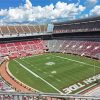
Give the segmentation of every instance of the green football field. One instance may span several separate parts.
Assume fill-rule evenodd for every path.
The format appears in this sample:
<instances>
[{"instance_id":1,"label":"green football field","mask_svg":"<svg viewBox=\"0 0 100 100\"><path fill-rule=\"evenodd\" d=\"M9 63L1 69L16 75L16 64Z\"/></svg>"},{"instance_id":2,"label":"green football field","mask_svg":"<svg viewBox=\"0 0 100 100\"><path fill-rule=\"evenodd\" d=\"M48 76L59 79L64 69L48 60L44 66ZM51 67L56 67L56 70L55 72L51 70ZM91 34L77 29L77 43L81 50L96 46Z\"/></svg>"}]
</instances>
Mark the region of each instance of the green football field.
<instances>
[{"instance_id":1,"label":"green football field","mask_svg":"<svg viewBox=\"0 0 100 100\"><path fill-rule=\"evenodd\" d=\"M100 62L95 60L89 59L89 58L72 55L68 54L54 53L49 53L45 54L39 55L34 55L30 57L28 57L18 58L10 61L9 64L9 69L12 74L18 79L29 86L33 88L42 92L46 92L55 93L61 92L64 93L63 89L81 81L88 78L98 74L100 73Z\"/></svg>"}]
</instances>

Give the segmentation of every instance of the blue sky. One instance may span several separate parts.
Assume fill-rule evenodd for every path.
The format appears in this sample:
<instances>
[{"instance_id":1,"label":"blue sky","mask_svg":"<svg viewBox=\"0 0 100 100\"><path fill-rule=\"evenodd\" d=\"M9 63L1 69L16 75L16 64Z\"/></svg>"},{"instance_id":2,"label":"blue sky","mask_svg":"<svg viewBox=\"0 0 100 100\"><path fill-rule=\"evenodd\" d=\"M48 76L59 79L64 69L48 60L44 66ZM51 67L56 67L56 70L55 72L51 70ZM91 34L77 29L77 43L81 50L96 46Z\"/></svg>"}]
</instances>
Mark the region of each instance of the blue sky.
<instances>
[{"instance_id":1,"label":"blue sky","mask_svg":"<svg viewBox=\"0 0 100 100\"><path fill-rule=\"evenodd\" d=\"M17 7L21 5L24 5L26 0L0 0L0 9L8 9L10 7ZM59 1L65 2L68 3L76 3L79 1L77 0L30 0L30 2L31 2L33 6L40 6L38 5L43 6L51 4L55 4L54 5ZM86 0L80 0L80 4L84 5L85 3L86 5ZM100 5L100 0L96 0L98 1L96 4L96 5ZM94 0L90 0L92 1Z\"/></svg>"},{"instance_id":2,"label":"blue sky","mask_svg":"<svg viewBox=\"0 0 100 100\"><path fill-rule=\"evenodd\" d=\"M54 22L55 21L58 21L60 18L61 20L65 18L67 20L71 20L79 18L89 17L94 16L99 16L100 14L100 0L58 0L60 1L56 0L0 0L0 21L1 25L3 23L9 24L10 23L29 23L36 23L45 21L50 22L52 18Z\"/></svg>"},{"instance_id":3,"label":"blue sky","mask_svg":"<svg viewBox=\"0 0 100 100\"><path fill-rule=\"evenodd\" d=\"M0 0L0 8L3 9L1 8L5 9L11 7L16 7L20 5L23 5L25 2L25 0ZM52 3L55 4L59 1L57 0L30 0L32 4L32 5L37 6L39 5L42 6L48 5ZM72 1L70 0L59 0L61 1L69 3ZM73 2L76 2L78 0L73 0Z\"/></svg>"}]
</instances>

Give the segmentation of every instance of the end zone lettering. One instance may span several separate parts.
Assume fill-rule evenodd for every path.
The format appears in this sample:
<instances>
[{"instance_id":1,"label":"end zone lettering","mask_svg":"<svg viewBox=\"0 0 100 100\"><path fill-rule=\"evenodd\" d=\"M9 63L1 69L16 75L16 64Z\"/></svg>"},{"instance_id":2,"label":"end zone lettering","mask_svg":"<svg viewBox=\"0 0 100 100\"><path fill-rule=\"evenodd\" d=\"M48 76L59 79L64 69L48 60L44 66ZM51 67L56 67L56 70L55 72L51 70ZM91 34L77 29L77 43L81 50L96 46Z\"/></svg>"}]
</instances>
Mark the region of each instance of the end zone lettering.
<instances>
[{"instance_id":1,"label":"end zone lettering","mask_svg":"<svg viewBox=\"0 0 100 100\"><path fill-rule=\"evenodd\" d=\"M70 93L79 89L83 87L96 81L96 80L100 80L100 74L99 74L95 76L94 76L82 81L82 83L78 83L70 86L62 90L67 94L71 94Z\"/></svg>"},{"instance_id":2,"label":"end zone lettering","mask_svg":"<svg viewBox=\"0 0 100 100\"><path fill-rule=\"evenodd\" d=\"M71 86L70 86L67 88L66 88L62 90L67 94L68 94L72 92L81 88L85 86L86 85L80 84L82 83L78 83L76 84L75 84Z\"/></svg>"}]
</instances>

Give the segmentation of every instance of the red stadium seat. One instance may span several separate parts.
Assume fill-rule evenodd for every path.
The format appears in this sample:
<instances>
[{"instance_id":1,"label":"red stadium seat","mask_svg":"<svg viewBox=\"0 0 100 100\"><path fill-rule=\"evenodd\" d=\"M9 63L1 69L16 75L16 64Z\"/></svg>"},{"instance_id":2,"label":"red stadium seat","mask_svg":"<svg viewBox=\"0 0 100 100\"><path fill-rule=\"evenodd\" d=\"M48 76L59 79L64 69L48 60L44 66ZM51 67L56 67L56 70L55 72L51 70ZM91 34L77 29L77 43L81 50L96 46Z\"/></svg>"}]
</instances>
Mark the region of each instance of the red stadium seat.
<instances>
[{"instance_id":1,"label":"red stadium seat","mask_svg":"<svg viewBox=\"0 0 100 100\"><path fill-rule=\"evenodd\" d=\"M40 53L43 53L44 48L43 44L44 46L43 41L39 40L34 40L32 41L26 41L18 42L8 43L0 44L0 53L4 55L9 55L9 57L14 58L21 56L22 57L29 55Z\"/></svg>"}]
</instances>

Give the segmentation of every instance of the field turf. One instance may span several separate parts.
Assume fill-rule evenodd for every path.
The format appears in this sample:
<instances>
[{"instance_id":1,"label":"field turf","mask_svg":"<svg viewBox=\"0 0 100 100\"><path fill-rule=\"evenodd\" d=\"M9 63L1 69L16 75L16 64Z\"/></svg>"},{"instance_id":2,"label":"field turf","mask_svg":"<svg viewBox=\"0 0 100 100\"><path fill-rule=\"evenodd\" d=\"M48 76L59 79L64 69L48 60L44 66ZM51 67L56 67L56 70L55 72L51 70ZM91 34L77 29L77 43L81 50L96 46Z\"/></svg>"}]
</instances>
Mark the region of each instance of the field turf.
<instances>
[{"instance_id":1,"label":"field turf","mask_svg":"<svg viewBox=\"0 0 100 100\"><path fill-rule=\"evenodd\" d=\"M18 58L14 59L16 60L11 60L9 63L9 69L12 74L18 79L24 83L28 85L33 88L43 92L50 92L54 93L63 92L62 90L67 87L71 85L81 81L97 74L100 73L100 62L84 57L77 56L68 54L54 53L46 53L48 54L36 55L38 56L34 55L30 57ZM98 66L99 67L94 67L94 66Z\"/></svg>"}]
</instances>

